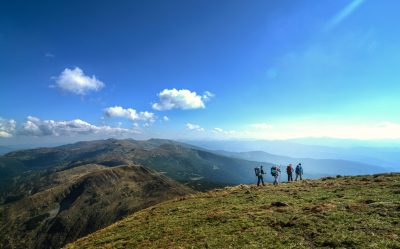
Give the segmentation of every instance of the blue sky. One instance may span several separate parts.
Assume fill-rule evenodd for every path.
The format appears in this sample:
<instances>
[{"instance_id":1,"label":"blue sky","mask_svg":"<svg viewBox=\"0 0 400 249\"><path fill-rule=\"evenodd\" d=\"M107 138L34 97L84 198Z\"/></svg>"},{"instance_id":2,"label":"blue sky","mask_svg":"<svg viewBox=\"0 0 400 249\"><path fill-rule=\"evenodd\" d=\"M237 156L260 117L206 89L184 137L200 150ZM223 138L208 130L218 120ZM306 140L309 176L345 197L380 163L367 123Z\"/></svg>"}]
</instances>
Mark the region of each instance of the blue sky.
<instances>
[{"instance_id":1,"label":"blue sky","mask_svg":"<svg viewBox=\"0 0 400 249\"><path fill-rule=\"evenodd\" d=\"M327 137L353 139L400 139L400 78L398 74L400 66L400 34L398 30L400 2L393 0L377 1L368 0L304 1L192 1L1 1L0 9L0 144L27 143L45 141L69 141L93 138L120 137L147 138L151 137L197 139L247 138L282 139L309 137Z\"/></svg>"}]
</instances>

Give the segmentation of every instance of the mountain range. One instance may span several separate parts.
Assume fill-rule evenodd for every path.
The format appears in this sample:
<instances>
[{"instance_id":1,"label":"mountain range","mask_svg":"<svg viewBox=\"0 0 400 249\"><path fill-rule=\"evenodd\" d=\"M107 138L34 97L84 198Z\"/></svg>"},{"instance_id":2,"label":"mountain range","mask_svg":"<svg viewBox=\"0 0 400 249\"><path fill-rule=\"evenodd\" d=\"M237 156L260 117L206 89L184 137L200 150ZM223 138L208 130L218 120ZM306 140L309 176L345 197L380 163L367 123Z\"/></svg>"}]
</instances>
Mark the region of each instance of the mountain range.
<instances>
[{"instance_id":1,"label":"mountain range","mask_svg":"<svg viewBox=\"0 0 400 249\"><path fill-rule=\"evenodd\" d=\"M172 141L155 139L144 141L107 139L95 141L83 142L51 148L42 148L10 152L0 158L1 197L0 214L1 219L0 230L0 248L59 248L65 244L96 230L100 229L136 211L169 199L193 193L197 190L205 190L245 182L252 182L254 173L252 169L256 162L223 156Z\"/></svg>"},{"instance_id":2,"label":"mountain range","mask_svg":"<svg viewBox=\"0 0 400 249\"><path fill-rule=\"evenodd\" d=\"M370 174L386 172L388 169L379 166L371 165L359 162L345 160L331 159L323 159L301 158L296 158L276 155L261 151L237 152L217 151L217 153L227 156L248 160L250 159L262 162L267 162L282 166L286 166L290 164L294 167L299 163L301 163L304 171L304 176L307 178L316 178L325 176L344 175L353 175Z\"/></svg>"},{"instance_id":3,"label":"mountain range","mask_svg":"<svg viewBox=\"0 0 400 249\"><path fill-rule=\"evenodd\" d=\"M6 198L5 193L11 193L17 188L21 193L21 186L29 182L36 182L32 180L43 174L51 173L57 170L72 168L87 164L98 164L110 167L121 165L136 164L150 168L162 173L171 178L199 190L209 189L218 186L225 186L229 184L248 183L254 179L252 169L256 162L223 156L198 148L169 140L152 139L145 141L107 139L109 140L101 140L82 142L50 148L42 148L10 152L0 158L0 198ZM35 186L25 186L25 192L35 190Z\"/></svg>"},{"instance_id":4,"label":"mountain range","mask_svg":"<svg viewBox=\"0 0 400 249\"><path fill-rule=\"evenodd\" d=\"M392 171L400 171L400 148L397 143L390 146L373 146L373 143L369 146L360 146L361 142L342 145L342 140L333 140L329 140L331 145L315 145L320 140L310 140L316 143L311 145L302 140L187 140L181 141L192 145L206 148L210 150L220 150L232 152L239 152L260 151L267 152L272 154L295 158L329 159L350 161L377 166L384 167ZM338 146L331 146L336 143Z\"/></svg>"},{"instance_id":5,"label":"mountain range","mask_svg":"<svg viewBox=\"0 0 400 249\"><path fill-rule=\"evenodd\" d=\"M109 139L103 140L88 141L54 147L12 151L0 157L0 248L59 248L63 245L104 227L142 209L164 201L192 194L196 191L202 191L234 185L255 182L254 167L261 164L268 168L273 165L303 162L307 177L314 177L341 174L369 174L388 170L377 166L342 160L323 160L278 156L261 151L241 152L215 151L171 140L155 139L140 141L129 139L122 140ZM266 181L271 180L268 174Z\"/></svg>"}]
</instances>

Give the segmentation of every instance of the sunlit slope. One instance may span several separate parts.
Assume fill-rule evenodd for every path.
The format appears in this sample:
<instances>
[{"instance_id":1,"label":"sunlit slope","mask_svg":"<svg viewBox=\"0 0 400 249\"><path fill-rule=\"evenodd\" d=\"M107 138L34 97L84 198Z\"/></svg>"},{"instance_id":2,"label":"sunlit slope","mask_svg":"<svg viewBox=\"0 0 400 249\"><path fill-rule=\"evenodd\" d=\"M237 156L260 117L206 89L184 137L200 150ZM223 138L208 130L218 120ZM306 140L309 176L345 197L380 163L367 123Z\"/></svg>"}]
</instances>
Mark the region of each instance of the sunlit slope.
<instances>
[{"instance_id":1,"label":"sunlit slope","mask_svg":"<svg viewBox=\"0 0 400 249\"><path fill-rule=\"evenodd\" d=\"M319 180L309 180L273 187L269 185L265 188L243 185L198 194L166 202L141 211L102 230L98 231L67 246L67 248L215 248L318 248L329 247L352 248L400 248L400 174L330 178Z\"/></svg>"}]
</instances>

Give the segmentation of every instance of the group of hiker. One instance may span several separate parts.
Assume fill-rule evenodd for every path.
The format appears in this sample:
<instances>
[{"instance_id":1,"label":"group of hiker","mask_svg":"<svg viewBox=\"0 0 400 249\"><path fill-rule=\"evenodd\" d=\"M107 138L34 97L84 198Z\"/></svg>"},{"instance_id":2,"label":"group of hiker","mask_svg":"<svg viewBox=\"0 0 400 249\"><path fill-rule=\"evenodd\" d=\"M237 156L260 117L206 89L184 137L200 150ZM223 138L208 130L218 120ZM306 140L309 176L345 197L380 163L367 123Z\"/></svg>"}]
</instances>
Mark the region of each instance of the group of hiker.
<instances>
[{"instance_id":1,"label":"group of hiker","mask_svg":"<svg viewBox=\"0 0 400 249\"><path fill-rule=\"evenodd\" d=\"M302 180L303 173L303 169L301 163L298 164L294 170L292 164L290 164L286 167L286 171L288 178L288 182L292 182L293 180L293 173L294 171L296 175L295 180L296 182L298 179ZM258 178L257 185L258 187L261 183L264 187L265 186L264 179L263 179L265 174L266 174L262 166L255 168L255 174ZM271 174L274 179L273 185L278 185L281 172L280 166L272 166L271 169Z\"/></svg>"}]
</instances>

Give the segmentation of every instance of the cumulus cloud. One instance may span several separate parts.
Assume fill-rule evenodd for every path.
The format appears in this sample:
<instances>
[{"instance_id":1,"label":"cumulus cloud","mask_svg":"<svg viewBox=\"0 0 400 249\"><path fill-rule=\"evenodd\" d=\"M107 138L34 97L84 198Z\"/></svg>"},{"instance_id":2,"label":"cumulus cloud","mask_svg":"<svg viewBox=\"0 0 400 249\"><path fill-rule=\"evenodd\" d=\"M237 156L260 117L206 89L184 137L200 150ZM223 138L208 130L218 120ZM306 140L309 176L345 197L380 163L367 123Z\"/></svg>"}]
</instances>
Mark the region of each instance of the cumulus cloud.
<instances>
[{"instance_id":1,"label":"cumulus cloud","mask_svg":"<svg viewBox=\"0 0 400 249\"><path fill-rule=\"evenodd\" d=\"M0 137L12 137L14 132L16 128L16 121L12 119L8 120L0 117Z\"/></svg>"},{"instance_id":2,"label":"cumulus cloud","mask_svg":"<svg viewBox=\"0 0 400 249\"><path fill-rule=\"evenodd\" d=\"M90 77L90 76L85 75L83 71L78 67L72 69L66 68L56 79L56 86L63 90L76 94L81 95L85 95L91 91L98 91L102 89L105 85L102 81L98 80L94 75Z\"/></svg>"},{"instance_id":3,"label":"cumulus cloud","mask_svg":"<svg viewBox=\"0 0 400 249\"><path fill-rule=\"evenodd\" d=\"M273 126L271 124L263 123L256 123L249 125L253 128L258 129L271 129Z\"/></svg>"},{"instance_id":4,"label":"cumulus cloud","mask_svg":"<svg viewBox=\"0 0 400 249\"><path fill-rule=\"evenodd\" d=\"M188 124L187 122L186 127L188 130L200 131L204 131L204 127L203 129L200 125L189 123Z\"/></svg>"},{"instance_id":5,"label":"cumulus cloud","mask_svg":"<svg viewBox=\"0 0 400 249\"><path fill-rule=\"evenodd\" d=\"M120 106L115 106L113 107L109 107L104 109L104 112L106 116L111 118L116 117L123 118L127 118L133 121L135 121L140 120L150 122L154 122L156 117L155 117L154 113L148 112L146 111L142 112L138 112L134 109L130 108L124 108Z\"/></svg>"},{"instance_id":6,"label":"cumulus cloud","mask_svg":"<svg viewBox=\"0 0 400 249\"><path fill-rule=\"evenodd\" d=\"M163 120L167 122L168 120L169 122L169 120L168 116L163 116Z\"/></svg>"},{"instance_id":7,"label":"cumulus cloud","mask_svg":"<svg viewBox=\"0 0 400 249\"><path fill-rule=\"evenodd\" d=\"M185 89L178 90L174 88L172 89L165 89L158 94L159 98L159 102L152 105L152 108L156 110L163 111L161 110L181 109L185 110L190 109L194 109L205 108L205 104L204 102L208 100L215 95L207 91L203 95L199 95L195 92Z\"/></svg>"},{"instance_id":8,"label":"cumulus cloud","mask_svg":"<svg viewBox=\"0 0 400 249\"><path fill-rule=\"evenodd\" d=\"M139 115L139 119L141 120L150 121L148 122L153 122L155 121L155 117L154 113L149 112L145 111L144 112L140 112Z\"/></svg>"},{"instance_id":9,"label":"cumulus cloud","mask_svg":"<svg viewBox=\"0 0 400 249\"><path fill-rule=\"evenodd\" d=\"M119 127L101 126L97 126L84 121L79 119L72 120L66 121L42 120L36 117L28 116L28 117L25 123L23 123L18 132L19 135L30 136L71 136L78 135L103 134L113 135L120 134L132 133L136 133L135 131Z\"/></svg>"}]
</instances>

